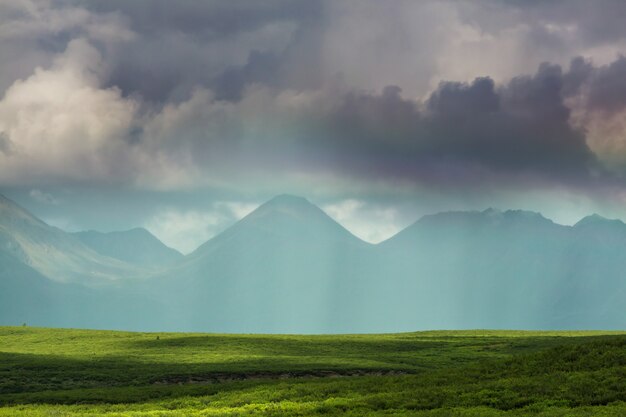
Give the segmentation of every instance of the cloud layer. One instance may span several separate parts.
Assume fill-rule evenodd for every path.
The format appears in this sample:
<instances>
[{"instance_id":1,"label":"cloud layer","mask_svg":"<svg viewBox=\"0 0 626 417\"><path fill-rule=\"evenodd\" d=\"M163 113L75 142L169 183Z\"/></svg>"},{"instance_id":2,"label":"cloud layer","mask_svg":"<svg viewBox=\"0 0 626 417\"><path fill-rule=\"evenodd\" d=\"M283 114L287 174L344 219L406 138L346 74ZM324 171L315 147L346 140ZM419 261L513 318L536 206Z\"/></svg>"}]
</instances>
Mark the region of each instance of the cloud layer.
<instances>
[{"instance_id":1,"label":"cloud layer","mask_svg":"<svg viewBox=\"0 0 626 417\"><path fill-rule=\"evenodd\" d=\"M395 2L392 7L377 1L244 2L76 1L19 0L0 4L0 186L42 190L54 186L120 187L141 190L218 190L256 197L286 192L320 196L340 216L348 211L366 213L355 201L379 202L392 195L401 198L431 193L470 194L551 189L595 199L621 195L626 167L626 57L626 31L622 22L626 7L622 1L505 2L496 0Z\"/></svg>"}]
</instances>

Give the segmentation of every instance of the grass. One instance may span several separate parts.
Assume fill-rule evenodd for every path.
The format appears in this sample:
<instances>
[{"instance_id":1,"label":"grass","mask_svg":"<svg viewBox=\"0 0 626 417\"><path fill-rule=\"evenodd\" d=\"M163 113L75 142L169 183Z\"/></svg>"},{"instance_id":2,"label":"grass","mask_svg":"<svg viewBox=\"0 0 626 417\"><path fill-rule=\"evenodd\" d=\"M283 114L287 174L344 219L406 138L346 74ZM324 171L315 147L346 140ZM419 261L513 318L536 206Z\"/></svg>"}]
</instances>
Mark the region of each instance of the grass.
<instances>
[{"instance_id":1,"label":"grass","mask_svg":"<svg viewBox=\"0 0 626 417\"><path fill-rule=\"evenodd\" d=\"M218 416L400 415L427 416L626 416L626 334L598 332L443 331L380 335L290 336L274 335L224 335L126 332L0 327L0 416Z\"/></svg>"}]
</instances>

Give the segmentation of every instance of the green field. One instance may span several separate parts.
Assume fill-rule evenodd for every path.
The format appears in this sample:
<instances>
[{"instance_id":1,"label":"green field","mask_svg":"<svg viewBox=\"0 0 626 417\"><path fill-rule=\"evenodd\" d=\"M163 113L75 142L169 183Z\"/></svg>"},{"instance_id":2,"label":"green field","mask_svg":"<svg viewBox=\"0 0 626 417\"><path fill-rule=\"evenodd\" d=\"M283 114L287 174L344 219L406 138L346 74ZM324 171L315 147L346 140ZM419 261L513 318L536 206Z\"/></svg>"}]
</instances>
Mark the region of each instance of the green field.
<instances>
[{"instance_id":1,"label":"green field","mask_svg":"<svg viewBox=\"0 0 626 417\"><path fill-rule=\"evenodd\" d=\"M306 336L148 333L3 327L0 331L0 416L237 416L260 415L285 416L332 415L494 416L626 416L626 333L590 332L441 331L382 335Z\"/></svg>"}]
</instances>

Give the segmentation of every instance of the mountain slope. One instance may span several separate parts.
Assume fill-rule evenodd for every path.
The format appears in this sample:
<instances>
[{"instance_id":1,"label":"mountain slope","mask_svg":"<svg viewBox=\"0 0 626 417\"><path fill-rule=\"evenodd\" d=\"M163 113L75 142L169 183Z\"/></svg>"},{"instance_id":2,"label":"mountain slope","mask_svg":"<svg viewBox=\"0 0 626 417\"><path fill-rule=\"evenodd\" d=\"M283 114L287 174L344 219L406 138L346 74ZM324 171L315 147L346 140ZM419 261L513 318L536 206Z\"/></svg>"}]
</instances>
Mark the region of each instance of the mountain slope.
<instances>
[{"instance_id":1,"label":"mountain slope","mask_svg":"<svg viewBox=\"0 0 626 417\"><path fill-rule=\"evenodd\" d=\"M75 284L60 283L52 281L35 270L5 252L0 251L0 325L19 325L23 323L34 326L57 327L76 327L106 329L147 330L157 330L162 326L174 326L158 300L151 299L141 294L124 291L113 288L91 288ZM159 325L154 327L155 322Z\"/></svg>"},{"instance_id":2,"label":"mountain slope","mask_svg":"<svg viewBox=\"0 0 626 417\"><path fill-rule=\"evenodd\" d=\"M236 224L200 247L163 275L150 281L143 290L157 298L167 294L168 309L185 330L204 330L226 332L388 332L443 328L507 328L530 329L583 328L621 328L626 326L624 306L626 286L624 278L626 246L615 244L626 236L617 226L601 222L590 228L560 226L536 213L518 210L444 213L425 217L387 241L375 246L359 240L305 199L282 195L263 205Z\"/></svg>"},{"instance_id":3,"label":"mountain slope","mask_svg":"<svg viewBox=\"0 0 626 417\"><path fill-rule=\"evenodd\" d=\"M624 300L626 284L623 273L626 269L626 245L615 244L626 237L626 227L621 232L612 225L604 224L588 229L558 225L533 212L487 210L483 212L443 213L423 218L380 246L386 253L386 259L394 259L398 267L395 273L397 282L405 287L399 294L420 292L422 296L420 302L424 307L423 315L438 327L545 328L618 328L626 326L625 311L618 300ZM598 241L611 243L607 246L598 245Z\"/></svg>"},{"instance_id":4,"label":"mountain slope","mask_svg":"<svg viewBox=\"0 0 626 417\"><path fill-rule=\"evenodd\" d=\"M280 195L263 204L227 230L202 245L188 257L197 258L208 255L216 246L221 245L228 241L236 240L240 243L250 239L259 239L263 236L271 236L287 240L294 239L301 241L308 241L323 240L329 242L342 243L362 246L366 244L356 237L330 217L318 207L312 204L304 198L290 195Z\"/></svg>"},{"instance_id":5,"label":"mountain slope","mask_svg":"<svg viewBox=\"0 0 626 417\"><path fill-rule=\"evenodd\" d=\"M86 246L77 238L59 229L46 224L10 200L0 195L0 250L14 257L23 263L31 267L44 276L58 282L78 282L90 285L100 285L126 277L137 275L140 271L125 263L99 254Z\"/></svg>"},{"instance_id":6,"label":"mountain slope","mask_svg":"<svg viewBox=\"0 0 626 417\"><path fill-rule=\"evenodd\" d=\"M336 319L333 306L341 295L337 288L342 282L362 273L362 261L374 250L372 246L358 239L306 199L290 196L279 196L266 203L221 234L204 244L159 280L151 280L149 291L168 292L173 300L182 300L174 308L184 313L183 322L217 331L304 332L326 331Z\"/></svg>"},{"instance_id":7,"label":"mountain slope","mask_svg":"<svg viewBox=\"0 0 626 417\"><path fill-rule=\"evenodd\" d=\"M394 265L392 273L398 286L397 296L399 306L418 305L413 312L405 308L406 314L430 327L458 328L475 327L504 327L527 328L550 326L550 317L547 313L557 296L554 282L543 278L547 275L558 277L557 266L550 259L561 259L568 228L553 223L536 213L517 211L502 212L490 209L482 212L452 212L426 216L380 245L380 249L390 264Z\"/></svg>"},{"instance_id":8,"label":"mountain slope","mask_svg":"<svg viewBox=\"0 0 626 417\"><path fill-rule=\"evenodd\" d=\"M592 215L572 227L556 224L537 213L516 210L442 213L424 217L384 243L373 245L361 241L305 199L286 195L274 198L190 254L161 269L145 280L119 279L142 269L94 252L76 237L50 227L6 199L0 200L0 322L31 322L52 325L189 331L302 333L381 332L455 328L578 329L626 328L626 224ZM104 236L105 250L112 250L128 240L128 234ZM138 263L146 254L134 253L139 244L126 248ZM111 279L117 284L110 286L95 285Z\"/></svg>"},{"instance_id":9,"label":"mountain slope","mask_svg":"<svg viewBox=\"0 0 626 417\"><path fill-rule=\"evenodd\" d=\"M177 251L165 245L147 230L143 228L135 228L130 230L105 233L94 231L88 231L78 232L73 234L84 244L93 250L102 255L117 259L128 263L151 268L162 267L173 263L178 260L182 259L183 255Z\"/></svg>"}]
</instances>

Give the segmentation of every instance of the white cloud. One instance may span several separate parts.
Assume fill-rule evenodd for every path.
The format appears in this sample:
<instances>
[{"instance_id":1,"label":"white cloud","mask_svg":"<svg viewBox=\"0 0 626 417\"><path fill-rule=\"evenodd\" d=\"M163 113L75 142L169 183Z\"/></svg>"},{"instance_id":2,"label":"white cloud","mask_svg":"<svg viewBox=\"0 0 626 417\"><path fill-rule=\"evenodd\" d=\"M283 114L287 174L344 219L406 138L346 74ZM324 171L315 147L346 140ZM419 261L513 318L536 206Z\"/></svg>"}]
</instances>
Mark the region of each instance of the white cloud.
<instances>
[{"instance_id":1,"label":"white cloud","mask_svg":"<svg viewBox=\"0 0 626 417\"><path fill-rule=\"evenodd\" d=\"M258 207L258 204L224 201L218 201L212 205L210 210L205 211L195 210L185 210L173 208L167 208L160 211L143 225L167 245L173 247L186 254L191 252L217 234L245 216Z\"/></svg>"},{"instance_id":2,"label":"white cloud","mask_svg":"<svg viewBox=\"0 0 626 417\"><path fill-rule=\"evenodd\" d=\"M540 61L547 59L563 63L583 47L577 25L549 21L532 21L502 7L486 7L482 2L464 6L456 2L398 2L392 8L377 2L331 3L320 45L306 45L312 54L320 53L320 62L330 79L343 72L345 83L317 88L276 89L260 85L248 86L240 103L218 101L200 78L181 81L199 84L188 98L185 94L159 108L107 85L111 61L130 59L125 65L137 64L110 44L137 41L148 47L155 73L174 71L167 63L192 55L200 41L185 32L157 33L152 41L129 29L130 20L121 13L99 13L45 1L20 1L1 6L20 10L15 19L0 19L0 40L58 37L55 49L74 36L64 51L26 77L13 83L0 102L0 184L24 184L41 188L45 182L113 182L153 189L212 186L223 189L304 192L327 197L349 191L358 196L390 184L374 184L371 178L352 178L338 157L341 147L326 146L329 150L315 166L315 146L308 146L316 138L301 137L309 125L322 125L344 93L352 87L375 92L388 84L398 84L406 90L404 97L424 95L439 79L466 80L483 74L502 79L534 70ZM233 64L244 65L251 48L281 54L298 32L298 23L283 21L208 42L201 61L186 63L200 72L219 71ZM608 124L589 125L592 148L608 155L623 155L623 120L617 118ZM381 208L345 206L334 213L357 230L360 216L383 218L394 215ZM394 232L393 228L372 230L363 226L359 234L374 242ZM183 55L161 54L163 37L175 37L166 49L189 48ZM531 45L534 34L556 42ZM486 23L489 16L502 16L502 22ZM363 194L352 191L357 187L364 189ZM407 188L416 187L411 178ZM243 213L250 208L232 209ZM623 157L614 164L624 164Z\"/></svg>"},{"instance_id":3,"label":"white cloud","mask_svg":"<svg viewBox=\"0 0 626 417\"><path fill-rule=\"evenodd\" d=\"M140 117L139 112L142 103L132 98L124 98L118 88L104 88L101 84L103 61L101 54L86 39L75 39L69 43L66 50L57 56L50 69L37 68L30 77L14 82L0 102L0 184L46 183L67 181L124 182L136 183L153 188L171 188L190 183L197 172L191 160L192 147L180 142L182 132L196 123L202 123L202 113L192 113L207 103L194 97L177 107L168 106L161 112L146 118ZM138 143L133 143L132 130L143 126L147 132ZM195 132L201 135L209 132Z\"/></svg>"},{"instance_id":4,"label":"white cloud","mask_svg":"<svg viewBox=\"0 0 626 417\"><path fill-rule=\"evenodd\" d=\"M185 254L192 252L200 245L208 240L221 230L224 219L221 214L213 211L206 212L196 211L180 211L173 209L167 209L159 213L149 220L144 226L167 245L177 249Z\"/></svg>"},{"instance_id":5,"label":"white cloud","mask_svg":"<svg viewBox=\"0 0 626 417\"><path fill-rule=\"evenodd\" d=\"M36 189L32 189L29 194L32 199L40 203L47 204L55 205L59 205L60 201L52 195L48 193L43 192L40 190Z\"/></svg>"},{"instance_id":6,"label":"white cloud","mask_svg":"<svg viewBox=\"0 0 626 417\"><path fill-rule=\"evenodd\" d=\"M98 14L92 13L81 7L75 7L64 5L59 7L51 1L13 0L1 5L6 15L12 17L7 19L0 19L0 40L20 38L39 38L56 35L65 32L72 31L96 40L105 41L109 40L118 41L131 40L135 34L128 28L127 24L119 13L104 13Z\"/></svg>"},{"instance_id":7,"label":"white cloud","mask_svg":"<svg viewBox=\"0 0 626 417\"><path fill-rule=\"evenodd\" d=\"M66 217L58 216L43 216L42 219L46 224L56 227L66 232L70 232L70 233L82 231L83 229L76 224L73 220Z\"/></svg>"},{"instance_id":8,"label":"white cloud","mask_svg":"<svg viewBox=\"0 0 626 417\"><path fill-rule=\"evenodd\" d=\"M128 168L128 158L127 145L124 139L134 120L137 104L131 100L123 98L116 88L101 89L97 79L102 56L86 40L71 41L65 52L57 58L52 68L46 70L39 68L28 79L16 81L7 91L0 103L0 133L10 141L13 152L0 154L0 182L28 182L28 180L55 177L79 180L86 178L114 178Z\"/></svg>"},{"instance_id":9,"label":"white cloud","mask_svg":"<svg viewBox=\"0 0 626 417\"><path fill-rule=\"evenodd\" d=\"M215 204L217 208L223 207L230 211L235 219L239 220L246 216L259 207L260 204L256 203L229 202L219 202Z\"/></svg>"},{"instance_id":10,"label":"white cloud","mask_svg":"<svg viewBox=\"0 0 626 417\"><path fill-rule=\"evenodd\" d=\"M392 236L402 229L399 218L399 214L395 208L391 207L382 207L370 205L362 201L353 199L347 199L339 202L322 206L322 209L331 217L359 238L371 243L378 243Z\"/></svg>"}]
</instances>

